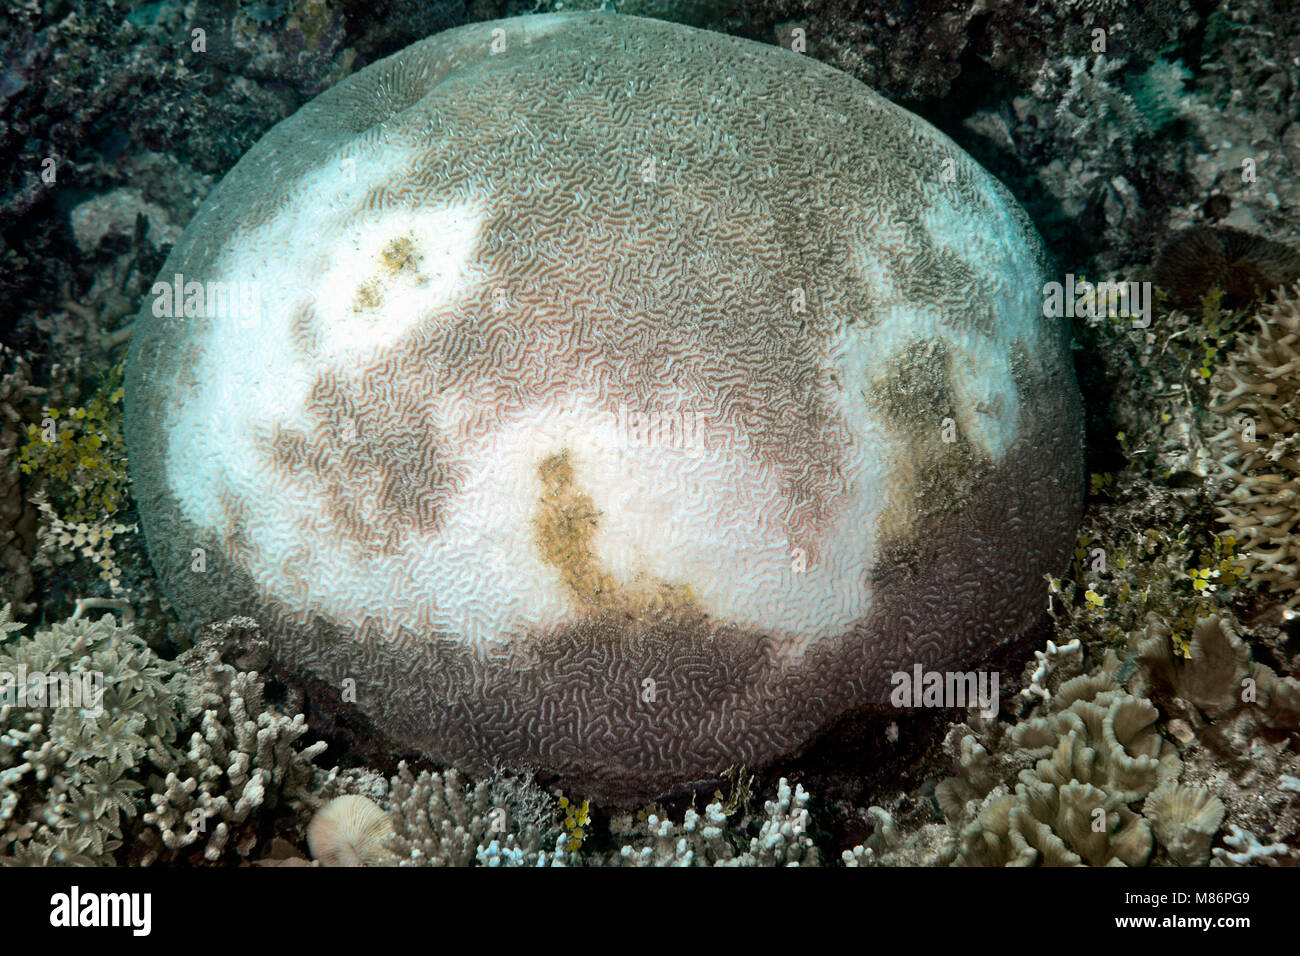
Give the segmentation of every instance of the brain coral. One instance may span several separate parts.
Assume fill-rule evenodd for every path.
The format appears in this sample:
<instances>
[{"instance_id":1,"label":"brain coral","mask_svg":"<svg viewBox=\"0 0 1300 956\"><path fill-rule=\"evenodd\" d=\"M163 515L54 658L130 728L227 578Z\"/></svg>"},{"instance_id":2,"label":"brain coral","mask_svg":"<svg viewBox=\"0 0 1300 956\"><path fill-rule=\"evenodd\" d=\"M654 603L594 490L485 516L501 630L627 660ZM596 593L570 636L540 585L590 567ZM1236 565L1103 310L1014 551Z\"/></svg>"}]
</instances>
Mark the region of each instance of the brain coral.
<instances>
[{"instance_id":1,"label":"brain coral","mask_svg":"<svg viewBox=\"0 0 1300 956\"><path fill-rule=\"evenodd\" d=\"M133 478L153 563L176 609L192 623L243 612L260 620L280 659L357 706L388 737L470 770L497 762L543 768L610 799L626 799L792 752L851 710L885 703L897 669L968 667L989 648L1019 634L1045 610L1044 573L1057 571L1071 547L1082 500L1080 407L1063 322L1042 316L1042 243L1010 194L937 130L837 71L782 49L671 24L601 13L543 15L467 26L423 41L346 79L270 131L217 186L174 250L131 338L126 423Z\"/></svg>"}]
</instances>

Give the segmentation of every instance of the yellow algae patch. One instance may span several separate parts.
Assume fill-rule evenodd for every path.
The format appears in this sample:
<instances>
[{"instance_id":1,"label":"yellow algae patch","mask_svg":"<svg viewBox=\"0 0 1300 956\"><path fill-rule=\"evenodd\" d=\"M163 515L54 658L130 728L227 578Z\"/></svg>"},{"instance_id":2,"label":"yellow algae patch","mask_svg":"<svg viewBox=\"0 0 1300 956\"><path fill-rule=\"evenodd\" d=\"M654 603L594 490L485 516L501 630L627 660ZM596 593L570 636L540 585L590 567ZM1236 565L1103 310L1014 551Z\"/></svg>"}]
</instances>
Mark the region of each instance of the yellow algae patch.
<instances>
[{"instance_id":1,"label":"yellow algae patch","mask_svg":"<svg viewBox=\"0 0 1300 956\"><path fill-rule=\"evenodd\" d=\"M353 302L353 311L373 311L383 305L385 292L391 289L398 276L406 273L413 279L420 279L418 268L422 258L413 239L407 236L390 240L379 253L380 268L377 275L370 277L359 286Z\"/></svg>"},{"instance_id":2,"label":"yellow algae patch","mask_svg":"<svg viewBox=\"0 0 1300 956\"><path fill-rule=\"evenodd\" d=\"M600 567L593 544L601 514L592 500L576 483L568 450L546 457L537 467L544 494L539 499L539 513L533 521L537 545L543 561L559 571L571 595L583 606L622 612L636 617L662 611L681 610L692 605L693 597L689 587L641 577L631 586L620 582Z\"/></svg>"},{"instance_id":3,"label":"yellow algae patch","mask_svg":"<svg viewBox=\"0 0 1300 956\"><path fill-rule=\"evenodd\" d=\"M372 280L367 280L358 290L353 303L353 311L370 311L378 308L383 301L381 288Z\"/></svg>"},{"instance_id":4,"label":"yellow algae patch","mask_svg":"<svg viewBox=\"0 0 1300 956\"><path fill-rule=\"evenodd\" d=\"M414 241L409 237L402 237L391 240L381 251L381 261L390 272L395 273L405 271L416 272L422 256L417 252Z\"/></svg>"}]
</instances>

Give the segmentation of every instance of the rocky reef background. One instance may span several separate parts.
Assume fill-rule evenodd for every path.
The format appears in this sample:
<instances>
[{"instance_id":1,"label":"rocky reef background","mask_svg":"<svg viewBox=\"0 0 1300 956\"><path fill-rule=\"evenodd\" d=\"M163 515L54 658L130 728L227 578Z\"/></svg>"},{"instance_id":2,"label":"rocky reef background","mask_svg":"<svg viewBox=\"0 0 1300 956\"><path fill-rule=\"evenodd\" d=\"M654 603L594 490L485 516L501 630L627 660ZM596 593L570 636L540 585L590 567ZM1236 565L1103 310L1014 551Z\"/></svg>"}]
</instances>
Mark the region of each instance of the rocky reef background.
<instances>
[{"instance_id":1,"label":"rocky reef background","mask_svg":"<svg viewBox=\"0 0 1300 956\"><path fill-rule=\"evenodd\" d=\"M314 712L310 692L279 675L253 622L232 618L194 636L176 627L154 582L135 522L121 435L121 366L131 315L210 186L271 126L348 73L425 35L471 21L561 8L559 3L314 0L176 2L17 0L0 13L0 424L0 607L0 666L105 672L105 714L94 723L0 704L0 864L307 865L311 858L376 864L591 865L961 864L1292 865L1300 863L1300 535L1300 37L1296 16L1270 0L914 2L791 0L624 0L615 7L786 45L805 37L808 54L846 71L939 126L1010 187L1037 222L1062 275L1157 283L1150 327L1109 316L1075 318L1076 363L1088 413L1089 502L1073 566L1042 586L1046 618L1028 646L1002 649L1002 713L993 720L946 710L855 718L796 758L757 774L733 767L708 790L676 794L634 812L602 808L505 770L481 781L386 750L367 733Z\"/></svg>"}]
</instances>

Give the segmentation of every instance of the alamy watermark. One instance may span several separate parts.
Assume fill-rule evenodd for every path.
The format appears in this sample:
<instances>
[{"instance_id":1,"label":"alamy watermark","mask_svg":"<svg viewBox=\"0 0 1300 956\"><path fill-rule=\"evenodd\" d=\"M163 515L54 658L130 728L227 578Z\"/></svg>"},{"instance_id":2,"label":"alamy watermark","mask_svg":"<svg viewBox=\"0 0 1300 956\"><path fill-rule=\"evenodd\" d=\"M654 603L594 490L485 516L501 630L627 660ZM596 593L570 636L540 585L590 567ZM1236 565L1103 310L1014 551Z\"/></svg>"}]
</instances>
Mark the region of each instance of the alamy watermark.
<instances>
[{"instance_id":1,"label":"alamy watermark","mask_svg":"<svg viewBox=\"0 0 1300 956\"><path fill-rule=\"evenodd\" d=\"M999 707L999 675L997 671L940 672L924 670L921 664L916 663L912 672L898 671L890 675L894 688L890 696L890 703L897 707L957 708L966 709L977 705L982 716L991 719L997 715Z\"/></svg>"},{"instance_id":2,"label":"alamy watermark","mask_svg":"<svg viewBox=\"0 0 1300 956\"><path fill-rule=\"evenodd\" d=\"M89 716L98 717L103 714L103 698L104 676L102 671L70 672L56 672L28 671L26 665L20 665L15 672L0 670L0 706L15 706L21 709L32 708L67 708L84 709Z\"/></svg>"},{"instance_id":3,"label":"alamy watermark","mask_svg":"<svg viewBox=\"0 0 1300 956\"><path fill-rule=\"evenodd\" d=\"M56 928L128 928L135 937L149 936L151 932L152 895L147 892L114 893L108 892L81 891L79 886L73 884L68 892L53 894L50 899L49 925Z\"/></svg>"},{"instance_id":4,"label":"alamy watermark","mask_svg":"<svg viewBox=\"0 0 1300 956\"><path fill-rule=\"evenodd\" d=\"M1086 280L1076 282L1075 274L1069 273L1064 284L1055 281L1046 283L1043 288L1043 316L1052 318L1069 317L1097 318L1106 316L1132 318L1132 325L1136 330L1150 327L1152 311L1152 283L1148 281L1140 282L1113 282L1105 281L1095 284Z\"/></svg>"},{"instance_id":5,"label":"alamy watermark","mask_svg":"<svg viewBox=\"0 0 1300 956\"><path fill-rule=\"evenodd\" d=\"M233 318L239 320L240 327L246 329L256 326L262 320L263 304L261 285L256 281L203 282L193 279L187 281L182 273L175 273L172 282L156 281L150 289L153 296L152 315L159 318L201 317L212 318Z\"/></svg>"},{"instance_id":6,"label":"alamy watermark","mask_svg":"<svg viewBox=\"0 0 1300 956\"><path fill-rule=\"evenodd\" d=\"M708 449L702 418L699 413L691 409L685 409L673 411L660 408L641 410L630 409L626 404L620 404L617 419L617 448L653 447L658 448L674 448L684 450L702 452Z\"/></svg>"}]
</instances>

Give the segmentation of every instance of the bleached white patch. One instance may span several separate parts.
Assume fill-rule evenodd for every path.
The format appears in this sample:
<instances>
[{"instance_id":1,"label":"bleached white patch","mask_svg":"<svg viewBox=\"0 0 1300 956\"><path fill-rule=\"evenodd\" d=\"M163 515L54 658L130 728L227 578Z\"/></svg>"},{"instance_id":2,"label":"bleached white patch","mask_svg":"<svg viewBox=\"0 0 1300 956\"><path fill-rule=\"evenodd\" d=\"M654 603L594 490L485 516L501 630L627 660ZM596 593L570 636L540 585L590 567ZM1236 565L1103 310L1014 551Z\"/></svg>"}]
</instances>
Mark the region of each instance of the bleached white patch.
<instances>
[{"instance_id":1,"label":"bleached white patch","mask_svg":"<svg viewBox=\"0 0 1300 956\"><path fill-rule=\"evenodd\" d=\"M316 489L281 487L286 480L265 462L267 437L277 427L306 428L304 411L313 382L331 366L344 371L372 358L469 289L467 265L483 218L483 206L468 200L430 207L387 211L366 208L363 199L414 160L414 150L393 144L356 141L349 154L304 177L284 210L238 235L203 280L250 283L261 291L260 307L253 319L233 313L196 322L194 363L183 371L196 385L185 391L196 399L169 410L167 478L187 518L209 531L223 527L222 499L255 502L291 491L307 503ZM407 240L418 261L413 268L394 270L382 254L393 240ZM303 357L293 325L302 309L311 309L316 352ZM362 285L373 281L383 306L370 312L356 310ZM329 236L329 241L315 242L303 237ZM267 528L271 540L280 532Z\"/></svg>"},{"instance_id":2,"label":"bleached white patch","mask_svg":"<svg viewBox=\"0 0 1300 956\"><path fill-rule=\"evenodd\" d=\"M1042 350L1043 320L1037 304L1041 274L1010 210L992 187L986 174L972 164L961 172L973 180L981 205L977 211L951 203L944 189L934 190L918 215L920 227L935 247L967 263L985 286L972 292L971 307L992 333L979 332L964 316L946 316L927 303L901 301L885 247L905 248L909 241L901 223L858 230L873 240L851 249L853 273L871 290L879 309L877 321L856 334L863 354L852 360L844 352L834 366L850 374L844 381L863 387L884 382L906 350L921 341L942 342L947 359L946 373L953 392L957 425L984 457L1000 461L1015 440L1021 408L1012 370L1013 345L1034 356Z\"/></svg>"},{"instance_id":3,"label":"bleached white patch","mask_svg":"<svg viewBox=\"0 0 1300 956\"><path fill-rule=\"evenodd\" d=\"M853 327L823 347L823 366L845 385L834 402L855 450L841 461L845 492L813 541L791 540L784 524L780 476L742 447L711 439L703 449L629 444L619 428L618 409L605 406L595 389L551 396L479 433L466 428L479 411L476 396L450 389L428 398L430 431L455 437L457 456L469 463L459 491L445 503L438 532L405 534L400 554L379 554L336 532L326 490L308 468L291 474L271 461L274 428L309 429L306 407L314 380L331 367L344 373L367 365L440 308L487 302L492 292L469 263L488 211L470 196L382 213L365 205L365 197L412 158L402 145L362 143L362 160L325 167L294 190L289 205L261 226L242 233L206 280L256 282L264 293L259 321L206 320L191 369L194 401L170 411L168 479L188 519L216 533L228 526L222 502L238 502L249 548L240 557L259 587L288 606L319 612L346 626L369 619L390 632L400 627L455 634L479 646L572 621L586 609L539 547L536 523L544 490L537 469L548 457L568 453L576 492L589 497L598 516L592 545L598 568L633 593L662 584L688 588L693 601L713 618L782 638L793 655L817 640L839 635L870 612L873 592L869 577L887 507L912 486L908 451L861 395L862 387L883 381L914 342L942 341L962 432L989 458L999 459L1013 442L1020 409L1009 362L1013 341L1038 346L1034 290L1018 288L1009 276L1038 276L1009 219L984 237L968 213L936 204L922 219L935 243L969 258L992 283L993 336L956 328L933 308L901 302L886 258L870 244L852 251L854 267L887 313L877 325ZM377 486L347 489L364 522L383 526ZM384 252L394 240L410 241L415 266L394 268ZM293 329L304 304L314 313L312 330Z\"/></svg>"},{"instance_id":4,"label":"bleached white patch","mask_svg":"<svg viewBox=\"0 0 1300 956\"><path fill-rule=\"evenodd\" d=\"M348 354L367 353L389 347L434 310L449 304L463 285L467 264L482 222L481 214L469 206L453 206L435 210L394 211L353 222L339 239L328 262L322 262L312 295L313 307L325 331L322 347L326 361ZM387 260L394 243L409 242L412 256L411 265L395 269Z\"/></svg>"}]
</instances>

